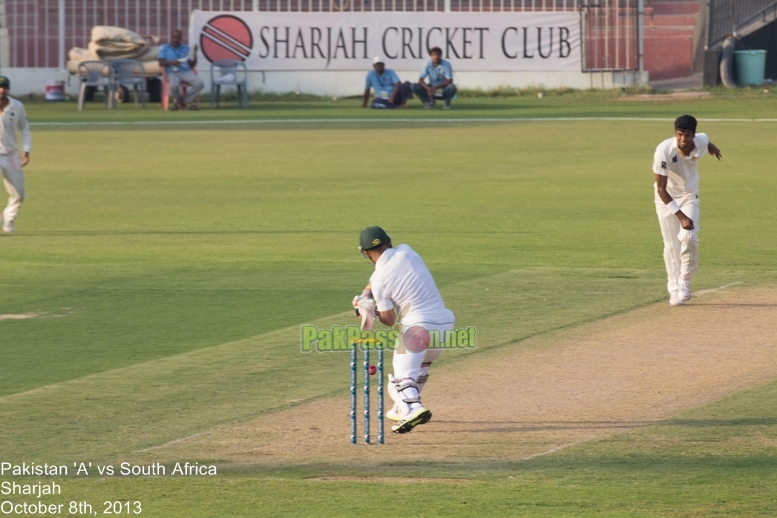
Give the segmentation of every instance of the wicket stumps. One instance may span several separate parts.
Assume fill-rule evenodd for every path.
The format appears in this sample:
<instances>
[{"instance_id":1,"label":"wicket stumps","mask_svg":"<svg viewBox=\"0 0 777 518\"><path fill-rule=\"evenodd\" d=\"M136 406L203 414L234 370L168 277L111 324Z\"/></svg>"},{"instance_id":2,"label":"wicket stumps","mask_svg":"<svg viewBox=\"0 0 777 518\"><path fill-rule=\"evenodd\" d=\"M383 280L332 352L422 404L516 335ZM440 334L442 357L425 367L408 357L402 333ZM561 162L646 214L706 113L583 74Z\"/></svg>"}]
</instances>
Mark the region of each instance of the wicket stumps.
<instances>
[{"instance_id":1,"label":"wicket stumps","mask_svg":"<svg viewBox=\"0 0 777 518\"><path fill-rule=\"evenodd\" d=\"M357 444L357 367L359 342L353 342L351 346L350 369L350 394L351 444ZM363 412L364 444L370 444L370 376L369 372L370 362L370 344L363 348ZM380 346L377 350L377 380L378 430L378 444L384 444L384 372L383 363L384 351Z\"/></svg>"}]
</instances>

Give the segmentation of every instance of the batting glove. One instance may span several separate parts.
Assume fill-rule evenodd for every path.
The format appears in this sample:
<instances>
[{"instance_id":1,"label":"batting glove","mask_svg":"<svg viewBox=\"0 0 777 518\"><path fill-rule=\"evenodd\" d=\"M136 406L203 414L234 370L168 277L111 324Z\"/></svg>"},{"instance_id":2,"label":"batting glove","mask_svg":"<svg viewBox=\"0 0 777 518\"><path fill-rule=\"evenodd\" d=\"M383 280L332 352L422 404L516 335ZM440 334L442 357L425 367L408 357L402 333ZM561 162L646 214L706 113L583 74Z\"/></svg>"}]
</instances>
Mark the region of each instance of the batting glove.
<instances>
[{"instance_id":1,"label":"batting glove","mask_svg":"<svg viewBox=\"0 0 777 518\"><path fill-rule=\"evenodd\" d=\"M358 300L355 311L357 315L361 317L361 329L373 329L374 321L377 315L377 307L374 299L366 297L358 297Z\"/></svg>"}]
</instances>

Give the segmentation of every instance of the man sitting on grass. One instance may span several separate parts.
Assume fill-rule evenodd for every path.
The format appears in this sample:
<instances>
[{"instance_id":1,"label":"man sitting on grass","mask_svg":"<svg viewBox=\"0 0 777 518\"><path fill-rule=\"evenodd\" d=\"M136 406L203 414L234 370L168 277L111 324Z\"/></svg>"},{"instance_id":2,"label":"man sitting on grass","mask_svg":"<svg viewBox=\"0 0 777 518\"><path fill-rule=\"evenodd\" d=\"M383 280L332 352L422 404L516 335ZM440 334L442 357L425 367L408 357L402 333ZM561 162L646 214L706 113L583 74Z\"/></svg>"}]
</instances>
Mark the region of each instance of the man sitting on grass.
<instances>
[{"instance_id":1,"label":"man sitting on grass","mask_svg":"<svg viewBox=\"0 0 777 518\"><path fill-rule=\"evenodd\" d=\"M412 99L411 87L409 82L402 83L397 75L393 70L385 68L385 64L383 58L379 57L375 57L373 61L373 69L367 74L366 79L364 95L362 107L367 107L371 88L375 92L375 96L370 106L373 108L407 108L407 100Z\"/></svg>"},{"instance_id":2,"label":"man sitting on grass","mask_svg":"<svg viewBox=\"0 0 777 518\"><path fill-rule=\"evenodd\" d=\"M451 101L457 92L457 88L453 83L453 74L451 64L446 60L442 59L442 51L439 47L435 47L430 50L430 59L425 65L420 75L419 82L412 85L412 91L423 103L425 109L429 109L435 106L435 96L439 94L444 101L444 109L451 109ZM428 85L424 80L428 78Z\"/></svg>"}]
</instances>

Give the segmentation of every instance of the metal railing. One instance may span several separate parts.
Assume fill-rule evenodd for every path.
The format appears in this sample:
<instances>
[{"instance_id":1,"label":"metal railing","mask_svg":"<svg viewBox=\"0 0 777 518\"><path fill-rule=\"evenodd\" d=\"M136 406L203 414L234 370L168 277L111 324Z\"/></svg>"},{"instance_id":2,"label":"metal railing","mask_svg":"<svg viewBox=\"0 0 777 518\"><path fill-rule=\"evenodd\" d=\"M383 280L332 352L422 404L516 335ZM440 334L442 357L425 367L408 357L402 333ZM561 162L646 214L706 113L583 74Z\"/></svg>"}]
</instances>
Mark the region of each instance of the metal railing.
<instances>
[{"instance_id":1,"label":"metal railing","mask_svg":"<svg viewBox=\"0 0 777 518\"><path fill-rule=\"evenodd\" d=\"M145 36L156 36L166 42L172 29L180 29L187 34L190 14L195 9L212 11L339 12L362 11L383 12L580 12L583 34L583 69L589 71L616 70L632 70L638 67L636 22L637 0L65 0L0 0L0 11L4 6L9 45L7 62L0 66L36 68L63 68L68 50L74 47L86 47L90 39L92 26L105 25L124 27Z\"/></svg>"},{"instance_id":2,"label":"metal railing","mask_svg":"<svg viewBox=\"0 0 777 518\"><path fill-rule=\"evenodd\" d=\"M593 0L589 2L582 2L580 6L583 35L583 65L585 71L634 70L639 69L637 24L638 0Z\"/></svg>"},{"instance_id":3,"label":"metal railing","mask_svg":"<svg viewBox=\"0 0 777 518\"><path fill-rule=\"evenodd\" d=\"M709 18L708 47L711 48L722 42L725 36L735 33L740 28L768 15L772 21L777 18L777 1L773 0L709 0Z\"/></svg>"},{"instance_id":4,"label":"metal railing","mask_svg":"<svg viewBox=\"0 0 777 518\"><path fill-rule=\"evenodd\" d=\"M103 25L124 27L145 36L158 36L166 40L172 29L187 30L190 12L195 9L243 11L253 10L255 0L67 0L60 5L60 0L4 0L5 12L10 44L9 62L1 65L15 67L60 67L59 45L60 6L64 16L64 42L65 52L74 47L86 47L90 40L92 26Z\"/></svg>"}]
</instances>

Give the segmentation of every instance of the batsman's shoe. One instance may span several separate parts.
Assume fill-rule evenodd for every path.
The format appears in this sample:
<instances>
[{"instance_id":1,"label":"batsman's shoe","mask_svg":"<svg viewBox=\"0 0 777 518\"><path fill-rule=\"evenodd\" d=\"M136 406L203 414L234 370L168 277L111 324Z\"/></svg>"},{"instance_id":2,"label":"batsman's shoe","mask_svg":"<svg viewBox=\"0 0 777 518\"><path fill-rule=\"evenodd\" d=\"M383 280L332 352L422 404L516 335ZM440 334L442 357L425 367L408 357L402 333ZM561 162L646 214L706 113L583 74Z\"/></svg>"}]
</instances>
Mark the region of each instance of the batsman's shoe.
<instances>
[{"instance_id":1,"label":"batsman's shoe","mask_svg":"<svg viewBox=\"0 0 777 518\"><path fill-rule=\"evenodd\" d=\"M6 233L10 233L14 231L14 225L13 220L10 220L6 219L4 212L2 215L3 226L2 224L2 231Z\"/></svg>"},{"instance_id":2,"label":"batsman's shoe","mask_svg":"<svg viewBox=\"0 0 777 518\"><path fill-rule=\"evenodd\" d=\"M404 416L402 412L399 410L398 405L395 404L393 407L386 411L385 416L387 419L398 422L402 421Z\"/></svg>"},{"instance_id":3,"label":"batsman's shoe","mask_svg":"<svg viewBox=\"0 0 777 518\"><path fill-rule=\"evenodd\" d=\"M680 279L678 281L678 296L682 298L685 301L690 300L692 296L690 282L690 280Z\"/></svg>"},{"instance_id":4,"label":"batsman's shoe","mask_svg":"<svg viewBox=\"0 0 777 518\"><path fill-rule=\"evenodd\" d=\"M672 306L679 306L684 304L684 300L682 296L679 292L675 292L677 293L673 293L670 295L669 304Z\"/></svg>"},{"instance_id":5,"label":"batsman's shoe","mask_svg":"<svg viewBox=\"0 0 777 518\"><path fill-rule=\"evenodd\" d=\"M431 411L422 406L407 415L404 420L400 421L398 425L392 426L392 432L399 434L409 433L415 426L426 423L431 419L432 415Z\"/></svg>"}]
</instances>

